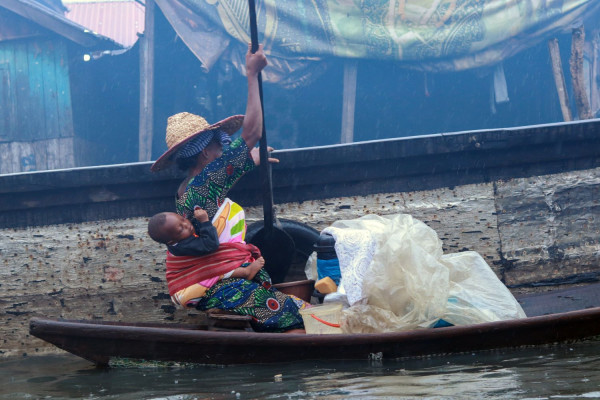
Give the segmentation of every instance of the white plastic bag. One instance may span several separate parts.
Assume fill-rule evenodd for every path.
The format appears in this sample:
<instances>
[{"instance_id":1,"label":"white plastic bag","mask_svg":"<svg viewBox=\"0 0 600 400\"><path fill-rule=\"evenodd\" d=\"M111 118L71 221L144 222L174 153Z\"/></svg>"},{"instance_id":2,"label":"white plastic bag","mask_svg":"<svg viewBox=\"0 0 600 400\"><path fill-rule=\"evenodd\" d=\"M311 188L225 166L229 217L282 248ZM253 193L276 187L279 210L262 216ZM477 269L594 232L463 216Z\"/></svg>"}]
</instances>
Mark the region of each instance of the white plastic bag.
<instances>
[{"instance_id":1,"label":"white plastic bag","mask_svg":"<svg viewBox=\"0 0 600 400\"><path fill-rule=\"evenodd\" d=\"M524 317L522 309L509 291L498 279L479 254L472 252L443 255L441 242L434 231L423 223L404 213L385 217L370 215L353 220L338 221L324 231L333 235L336 240L335 248L339 258L342 275L342 285L347 295L350 307L344 310L344 331L354 333L382 332L431 327L441 318L448 322L458 325Z\"/></svg>"},{"instance_id":2,"label":"white plastic bag","mask_svg":"<svg viewBox=\"0 0 600 400\"><path fill-rule=\"evenodd\" d=\"M306 279L313 280L318 280L317 267L317 254L316 252L312 252L308 258L306 262L304 272L305 270Z\"/></svg>"},{"instance_id":3,"label":"white plastic bag","mask_svg":"<svg viewBox=\"0 0 600 400\"><path fill-rule=\"evenodd\" d=\"M499 281L494 273L481 256L477 252L469 251L450 254L442 256L442 261L448 268L450 272L450 285L448 302L443 319L455 325L463 325L475 323L522 318L526 316L517 301L506 287Z\"/></svg>"}]
</instances>

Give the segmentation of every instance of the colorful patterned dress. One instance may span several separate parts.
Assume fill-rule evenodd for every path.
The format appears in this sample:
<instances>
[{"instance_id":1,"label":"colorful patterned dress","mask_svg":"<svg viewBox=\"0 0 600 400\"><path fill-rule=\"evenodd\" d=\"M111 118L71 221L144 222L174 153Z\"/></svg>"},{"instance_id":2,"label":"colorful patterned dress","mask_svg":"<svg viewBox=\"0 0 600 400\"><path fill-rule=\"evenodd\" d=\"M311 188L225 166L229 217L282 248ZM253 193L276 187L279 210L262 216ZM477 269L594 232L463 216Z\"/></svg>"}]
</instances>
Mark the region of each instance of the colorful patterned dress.
<instances>
[{"instance_id":1,"label":"colorful patterned dress","mask_svg":"<svg viewBox=\"0 0 600 400\"><path fill-rule=\"evenodd\" d=\"M206 291L196 304L197 309L204 310L215 308L231 311L241 315L251 315L253 330L260 331L280 332L292 329L304 329L303 322L299 310L307 307L307 303L294 296L287 295L271 287L271 280L267 272L263 268L252 281L235 278L228 278L220 280ZM242 138L238 138L225 148L221 157L210 164L198 175L189 182L183 195L176 200L176 212L189 219L193 214L193 209L197 205L206 210L211 220L226 199L227 192L244 174L255 166L246 143Z\"/></svg>"},{"instance_id":2,"label":"colorful patterned dress","mask_svg":"<svg viewBox=\"0 0 600 400\"><path fill-rule=\"evenodd\" d=\"M245 141L241 138L237 138L228 146L224 148L222 156L206 166L202 172L190 180L183 195L176 199L176 212L181 215L189 219L193 217L193 210L196 205L204 209L211 220L225 199L229 190L245 173L253 169L255 165L250 154L250 150Z\"/></svg>"},{"instance_id":3,"label":"colorful patterned dress","mask_svg":"<svg viewBox=\"0 0 600 400\"><path fill-rule=\"evenodd\" d=\"M197 304L197 309L204 310L214 308L232 311L241 315L250 315L252 318L251 325L256 332L281 332L292 329L305 329L299 310L307 307L307 303L297 297L285 294L271 287L270 277L263 268L252 281L233 278L223 279L210 288Z\"/></svg>"}]
</instances>

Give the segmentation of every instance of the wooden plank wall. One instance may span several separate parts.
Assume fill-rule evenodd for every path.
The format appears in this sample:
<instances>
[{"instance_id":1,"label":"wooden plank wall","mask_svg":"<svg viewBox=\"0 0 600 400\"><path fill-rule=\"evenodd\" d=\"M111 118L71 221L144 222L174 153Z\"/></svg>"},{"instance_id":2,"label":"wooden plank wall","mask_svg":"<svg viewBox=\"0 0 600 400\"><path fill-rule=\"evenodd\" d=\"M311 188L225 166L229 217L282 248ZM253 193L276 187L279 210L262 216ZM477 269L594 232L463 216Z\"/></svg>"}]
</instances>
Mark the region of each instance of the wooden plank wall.
<instances>
[{"instance_id":1,"label":"wooden plank wall","mask_svg":"<svg viewBox=\"0 0 600 400\"><path fill-rule=\"evenodd\" d=\"M0 97L0 115L5 118L0 135L0 174L73 167L75 163L73 151L73 138L74 134L71 101L69 74L66 43L62 39L37 37L0 42L0 77L2 81Z\"/></svg>"},{"instance_id":2,"label":"wooden plank wall","mask_svg":"<svg viewBox=\"0 0 600 400\"><path fill-rule=\"evenodd\" d=\"M47 170L69 168L73 167L75 163L74 150L74 137L68 137L66 138L57 138L28 142L0 142L0 174L5 174L41 170Z\"/></svg>"}]
</instances>

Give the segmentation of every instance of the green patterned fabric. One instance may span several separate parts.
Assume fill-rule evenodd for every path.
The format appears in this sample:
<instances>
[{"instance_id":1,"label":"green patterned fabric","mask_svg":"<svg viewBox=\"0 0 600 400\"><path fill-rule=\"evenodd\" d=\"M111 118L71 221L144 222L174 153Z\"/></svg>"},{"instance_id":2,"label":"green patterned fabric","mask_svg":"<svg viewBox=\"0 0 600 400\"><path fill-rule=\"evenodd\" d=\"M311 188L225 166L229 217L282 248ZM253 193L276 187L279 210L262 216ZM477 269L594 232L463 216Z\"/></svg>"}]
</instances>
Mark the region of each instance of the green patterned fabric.
<instances>
[{"instance_id":1,"label":"green patterned fabric","mask_svg":"<svg viewBox=\"0 0 600 400\"><path fill-rule=\"evenodd\" d=\"M213 308L232 311L240 315L250 315L252 319L251 324L254 330L260 332L266 331L273 332L281 332L292 329L304 329L303 321L299 311L307 306L305 302L294 296L287 295L271 287L270 278L267 272L263 268L252 281L232 278L221 280L208 290L195 307L203 311Z\"/></svg>"},{"instance_id":2,"label":"green patterned fabric","mask_svg":"<svg viewBox=\"0 0 600 400\"><path fill-rule=\"evenodd\" d=\"M211 220L225 199L230 188L248 171L253 169L255 165L249 153L249 149L244 140L240 137L235 140L228 146L223 149L223 155L219 158L210 164L199 174L189 182L183 195L176 199L176 212L181 215L189 219L193 218L193 210L196 205L207 211L209 217Z\"/></svg>"},{"instance_id":3,"label":"green patterned fabric","mask_svg":"<svg viewBox=\"0 0 600 400\"><path fill-rule=\"evenodd\" d=\"M459 70L494 64L562 30L569 30L578 18L597 12L600 7L600 1L593 0L304 0L257 0L259 37L269 57L269 66L264 72L264 80L290 85L300 84L322 69L322 59L332 56L348 58L384 59L401 61L410 67L433 70ZM206 68L210 69L219 58L225 57L242 71L245 50L249 41L248 0L157 0L158 5L177 32Z\"/></svg>"}]
</instances>

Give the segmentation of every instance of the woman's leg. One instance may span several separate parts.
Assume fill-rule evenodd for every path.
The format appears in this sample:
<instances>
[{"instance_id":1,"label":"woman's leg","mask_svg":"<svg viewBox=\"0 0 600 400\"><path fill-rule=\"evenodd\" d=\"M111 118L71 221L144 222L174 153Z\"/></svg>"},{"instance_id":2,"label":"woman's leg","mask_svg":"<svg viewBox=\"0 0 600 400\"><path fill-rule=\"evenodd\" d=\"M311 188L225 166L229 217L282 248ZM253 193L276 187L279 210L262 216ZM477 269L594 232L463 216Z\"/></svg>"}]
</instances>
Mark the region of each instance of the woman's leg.
<instances>
[{"instance_id":1,"label":"woman's leg","mask_svg":"<svg viewBox=\"0 0 600 400\"><path fill-rule=\"evenodd\" d=\"M241 315L249 315L253 317L252 326L257 331L263 331L280 332L292 329L303 329L304 325L299 310L305 306L304 302L271 288L266 283L260 284L254 281L230 279L226 279L219 282L208 291L198 304L197 308L202 310L217 308L234 312Z\"/></svg>"},{"instance_id":2,"label":"woman's leg","mask_svg":"<svg viewBox=\"0 0 600 400\"><path fill-rule=\"evenodd\" d=\"M267 288L271 288L271 278L268 273L263 267L255 276L253 280L254 281Z\"/></svg>"}]
</instances>

